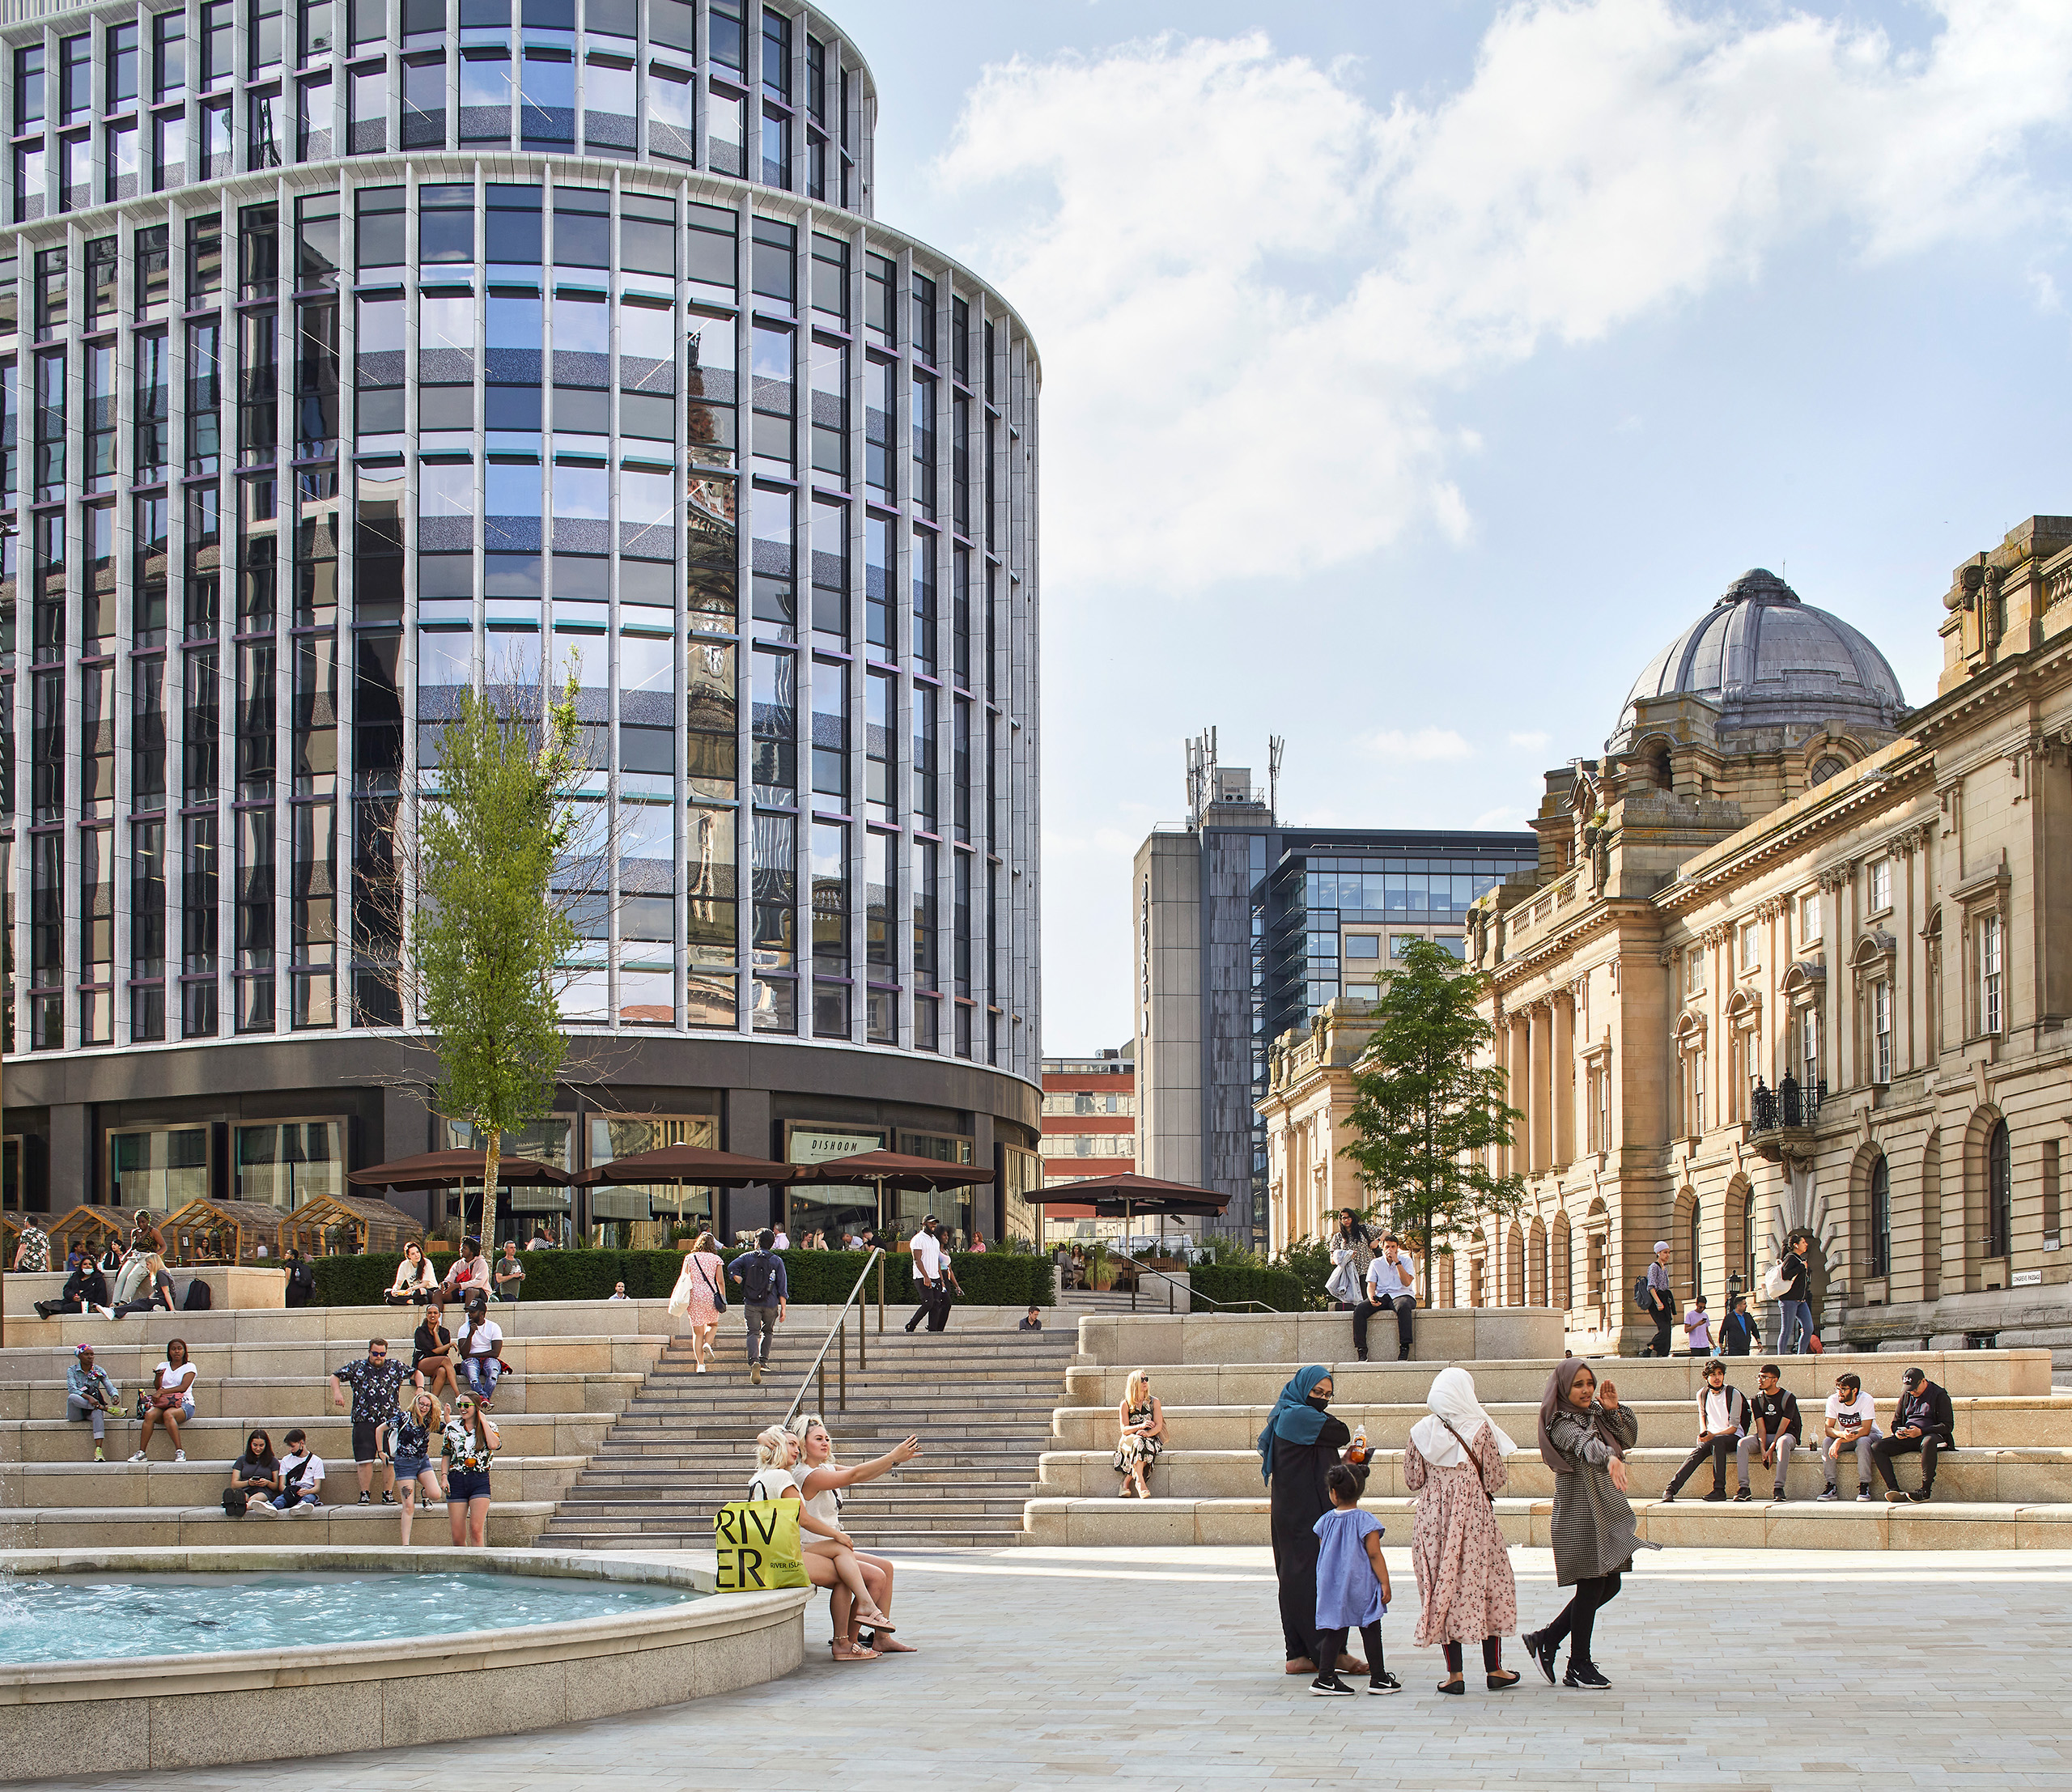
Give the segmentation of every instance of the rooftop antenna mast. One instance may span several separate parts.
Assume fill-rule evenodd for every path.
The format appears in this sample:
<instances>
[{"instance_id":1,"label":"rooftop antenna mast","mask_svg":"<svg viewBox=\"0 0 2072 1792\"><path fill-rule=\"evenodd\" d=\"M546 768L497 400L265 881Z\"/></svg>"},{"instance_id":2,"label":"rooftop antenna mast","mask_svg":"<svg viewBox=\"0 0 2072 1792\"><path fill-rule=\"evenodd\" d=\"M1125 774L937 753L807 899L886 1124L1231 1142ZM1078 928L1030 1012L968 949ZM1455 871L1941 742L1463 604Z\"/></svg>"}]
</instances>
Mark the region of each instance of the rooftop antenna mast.
<instances>
[{"instance_id":1,"label":"rooftop antenna mast","mask_svg":"<svg viewBox=\"0 0 2072 1792\"><path fill-rule=\"evenodd\" d=\"M1284 737L1276 735L1269 737L1268 796L1269 813L1277 825L1277 786L1284 752Z\"/></svg>"},{"instance_id":2,"label":"rooftop antenna mast","mask_svg":"<svg viewBox=\"0 0 2072 1792\"><path fill-rule=\"evenodd\" d=\"M1187 742L1187 765L1188 809L1190 825L1199 827L1208 806L1216 800L1217 733L1212 725Z\"/></svg>"}]
</instances>

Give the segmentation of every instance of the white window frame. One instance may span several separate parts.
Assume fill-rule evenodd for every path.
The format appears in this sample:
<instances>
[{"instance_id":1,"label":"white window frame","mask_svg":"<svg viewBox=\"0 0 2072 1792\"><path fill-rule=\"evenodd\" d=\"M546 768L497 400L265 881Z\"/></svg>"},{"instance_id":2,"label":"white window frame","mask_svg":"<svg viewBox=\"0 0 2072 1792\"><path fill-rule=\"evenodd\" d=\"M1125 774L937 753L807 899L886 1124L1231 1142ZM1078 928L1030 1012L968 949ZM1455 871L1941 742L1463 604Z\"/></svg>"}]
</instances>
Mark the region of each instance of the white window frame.
<instances>
[{"instance_id":1,"label":"white window frame","mask_svg":"<svg viewBox=\"0 0 2072 1792\"><path fill-rule=\"evenodd\" d=\"M1893 861L1887 856L1874 860L1868 868L1868 889L1869 911L1873 914L1882 913L1892 907L1892 887Z\"/></svg>"},{"instance_id":2,"label":"white window frame","mask_svg":"<svg viewBox=\"0 0 2072 1792\"><path fill-rule=\"evenodd\" d=\"M1981 1035L1997 1035L2003 1030L2005 1023L2004 929L2002 915L1993 911L1981 917L1978 925L1979 962L1979 1021Z\"/></svg>"},{"instance_id":3,"label":"white window frame","mask_svg":"<svg viewBox=\"0 0 2072 1792\"><path fill-rule=\"evenodd\" d=\"M1880 978L1870 985L1870 1080L1878 1085L1889 1084L1892 1079L1893 1058L1892 1013L1892 986L1890 979Z\"/></svg>"}]
</instances>

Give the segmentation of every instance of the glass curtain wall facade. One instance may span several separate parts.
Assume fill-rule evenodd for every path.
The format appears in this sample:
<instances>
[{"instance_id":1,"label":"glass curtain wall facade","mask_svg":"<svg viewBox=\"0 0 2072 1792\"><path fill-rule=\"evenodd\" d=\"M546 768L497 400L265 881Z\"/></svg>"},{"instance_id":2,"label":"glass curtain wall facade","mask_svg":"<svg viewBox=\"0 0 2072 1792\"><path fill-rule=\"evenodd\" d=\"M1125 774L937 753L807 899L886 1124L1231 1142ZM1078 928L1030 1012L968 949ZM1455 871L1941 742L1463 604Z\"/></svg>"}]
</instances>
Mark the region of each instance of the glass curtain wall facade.
<instances>
[{"instance_id":1,"label":"glass curtain wall facade","mask_svg":"<svg viewBox=\"0 0 2072 1792\"><path fill-rule=\"evenodd\" d=\"M59 10L0 32L0 96L12 150L0 237L0 641L8 1050L31 1055L394 1027L396 939L383 902L397 815L468 684L529 694L574 673L593 801L614 809L612 901L588 914L567 1017L580 1026L697 1038L759 1035L928 1052L1037 1079L1035 346L1004 299L958 266L871 216L873 84L858 53L818 12L742 0L202 0L184 6Z\"/></svg>"}]
</instances>

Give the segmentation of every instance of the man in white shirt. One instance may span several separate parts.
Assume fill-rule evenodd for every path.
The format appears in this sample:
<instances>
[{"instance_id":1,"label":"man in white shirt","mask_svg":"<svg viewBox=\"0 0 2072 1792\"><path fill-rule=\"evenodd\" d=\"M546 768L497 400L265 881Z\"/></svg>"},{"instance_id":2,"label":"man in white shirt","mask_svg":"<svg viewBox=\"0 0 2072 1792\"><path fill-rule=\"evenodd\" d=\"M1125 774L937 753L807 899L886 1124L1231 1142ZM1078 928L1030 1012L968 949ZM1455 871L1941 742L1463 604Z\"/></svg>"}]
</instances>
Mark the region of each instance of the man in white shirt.
<instances>
[{"instance_id":1,"label":"man in white shirt","mask_svg":"<svg viewBox=\"0 0 2072 1792\"><path fill-rule=\"evenodd\" d=\"M290 1431L283 1440L287 1447L280 1463L283 1491L270 1502L275 1511L315 1511L317 1508L326 1471L322 1459L308 1448L305 1432L298 1429Z\"/></svg>"},{"instance_id":2,"label":"man in white shirt","mask_svg":"<svg viewBox=\"0 0 2072 1792\"><path fill-rule=\"evenodd\" d=\"M780 1223L775 1229L774 1241L771 1248L779 1252L791 1249L791 1243L787 1233Z\"/></svg>"},{"instance_id":3,"label":"man in white shirt","mask_svg":"<svg viewBox=\"0 0 2072 1792\"><path fill-rule=\"evenodd\" d=\"M1399 1238L1391 1234L1384 1239L1381 1255L1372 1259L1366 1275L1366 1297L1353 1311L1353 1340L1358 1360L1369 1361L1367 1333L1369 1319L1377 1310L1394 1310L1399 1332L1399 1361L1409 1361L1412 1354L1416 1302L1414 1290L1415 1265L1402 1251Z\"/></svg>"},{"instance_id":4,"label":"man in white shirt","mask_svg":"<svg viewBox=\"0 0 2072 1792\"><path fill-rule=\"evenodd\" d=\"M491 1407L499 1378L507 1370L501 1355L504 1337L499 1324L487 1318L486 1302L478 1294L470 1297L463 1323L454 1336L462 1351L462 1374L469 1388L477 1395L485 1412Z\"/></svg>"},{"instance_id":5,"label":"man in white shirt","mask_svg":"<svg viewBox=\"0 0 2072 1792\"><path fill-rule=\"evenodd\" d=\"M938 1221L929 1215L909 1242L912 1271L920 1303L904 1328L911 1335L924 1318L931 1331L941 1331L946 1325L949 1306L948 1257L937 1237Z\"/></svg>"},{"instance_id":6,"label":"man in white shirt","mask_svg":"<svg viewBox=\"0 0 2072 1792\"><path fill-rule=\"evenodd\" d=\"M1827 1398L1821 1455L1826 1486L1816 1499L1831 1502L1841 1497L1836 1485L1843 1454L1853 1447L1858 1461L1858 1501L1869 1502L1873 1467L1872 1445L1883 1435L1875 1422L1875 1399L1862 1387L1859 1376L1849 1372L1838 1378L1835 1392Z\"/></svg>"}]
</instances>

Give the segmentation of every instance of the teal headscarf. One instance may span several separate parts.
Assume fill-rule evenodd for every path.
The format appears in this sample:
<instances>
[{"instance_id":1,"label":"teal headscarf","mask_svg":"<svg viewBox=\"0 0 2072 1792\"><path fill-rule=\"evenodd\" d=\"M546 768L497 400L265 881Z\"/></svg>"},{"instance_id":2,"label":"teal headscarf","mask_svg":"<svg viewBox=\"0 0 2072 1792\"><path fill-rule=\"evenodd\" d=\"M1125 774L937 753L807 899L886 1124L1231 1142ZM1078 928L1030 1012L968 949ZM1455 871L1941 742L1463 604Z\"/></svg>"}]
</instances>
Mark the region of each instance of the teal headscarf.
<instances>
[{"instance_id":1,"label":"teal headscarf","mask_svg":"<svg viewBox=\"0 0 2072 1792\"><path fill-rule=\"evenodd\" d=\"M1309 1398L1319 1382L1331 1378L1329 1369L1312 1365L1301 1369L1282 1390L1267 1424L1258 1439L1263 1481L1270 1482L1273 1471L1276 1439L1280 1438L1300 1446L1315 1443L1327 1416Z\"/></svg>"}]
</instances>

